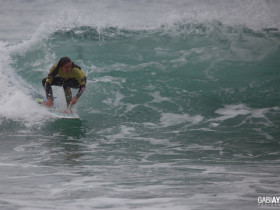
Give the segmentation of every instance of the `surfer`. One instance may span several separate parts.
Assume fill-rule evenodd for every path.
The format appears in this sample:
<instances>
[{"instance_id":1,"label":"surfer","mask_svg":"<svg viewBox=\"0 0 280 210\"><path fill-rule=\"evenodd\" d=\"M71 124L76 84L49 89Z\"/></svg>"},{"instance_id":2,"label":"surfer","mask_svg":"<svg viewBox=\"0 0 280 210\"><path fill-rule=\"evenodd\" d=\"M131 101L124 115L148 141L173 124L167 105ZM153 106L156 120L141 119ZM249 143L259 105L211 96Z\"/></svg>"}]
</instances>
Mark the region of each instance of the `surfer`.
<instances>
[{"instance_id":1,"label":"surfer","mask_svg":"<svg viewBox=\"0 0 280 210\"><path fill-rule=\"evenodd\" d=\"M46 94L47 101L45 102L45 106L49 107L53 106L53 98L52 87L50 86L62 86L64 90L66 102L67 104L67 108L71 113L71 106L76 103L79 98L85 90L86 86L86 77L84 73L78 65L74 64L69 57L63 57L61 58L60 58L59 62L52 67L49 72L48 77L44 78L42 81ZM80 89L79 90L75 97L72 98L72 93L70 88Z\"/></svg>"}]
</instances>

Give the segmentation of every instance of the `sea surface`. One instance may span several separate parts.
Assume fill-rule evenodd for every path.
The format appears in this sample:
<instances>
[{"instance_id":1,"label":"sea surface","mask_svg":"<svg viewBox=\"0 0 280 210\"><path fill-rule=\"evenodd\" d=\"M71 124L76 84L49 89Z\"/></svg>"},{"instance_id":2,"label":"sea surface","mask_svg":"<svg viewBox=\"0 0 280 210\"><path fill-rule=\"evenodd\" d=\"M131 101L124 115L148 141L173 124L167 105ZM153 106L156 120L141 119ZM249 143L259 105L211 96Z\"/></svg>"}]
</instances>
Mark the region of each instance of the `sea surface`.
<instances>
[{"instance_id":1,"label":"sea surface","mask_svg":"<svg viewBox=\"0 0 280 210\"><path fill-rule=\"evenodd\" d=\"M0 209L7 210L50 210L103 209L122 210L133 209L154 210L158 209L173 210L245 210L266 209L264 205L258 204L258 197L271 196L280 196L280 1L274 0L145 0L63 1L1 0L0 12ZM87 88L74 108L81 120L58 119L51 116L46 109L35 103L34 94L45 95L41 82L52 66L63 56L68 56L83 69L87 76ZM64 93L61 87L53 87L56 106L65 107Z\"/></svg>"}]
</instances>

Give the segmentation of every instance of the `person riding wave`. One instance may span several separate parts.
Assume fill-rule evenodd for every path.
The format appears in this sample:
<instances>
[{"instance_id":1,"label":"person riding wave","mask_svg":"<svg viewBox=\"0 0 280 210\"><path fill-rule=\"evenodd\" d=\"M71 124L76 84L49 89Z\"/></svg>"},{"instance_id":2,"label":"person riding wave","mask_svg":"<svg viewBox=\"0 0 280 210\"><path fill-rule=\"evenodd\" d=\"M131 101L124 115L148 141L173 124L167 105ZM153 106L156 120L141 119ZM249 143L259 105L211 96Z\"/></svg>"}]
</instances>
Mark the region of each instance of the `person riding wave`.
<instances>
[{"instance_id":1,"label":"person riding wave","mask_svg":"<svg viewBox=\"0 0 280 210\"><path fill-rule=\"evenodd\" d=\"M76 103L79 98L85 90L86 86L86 77L84 73L79 66L72 62L70 58L68 57L62 57L57 64L53 65L49 72L48 77L47 77L42 80L42 84L45 90L47 101L45 102L45 106L49 107L53 106L53 94L51 85L52 86L63 86L67 107L67 109L71 111L71 106ZM76 89L80 88L78 92L74 98L72 98L72 93L70 88L74 88Z\"/></svg>"}]
</instances>

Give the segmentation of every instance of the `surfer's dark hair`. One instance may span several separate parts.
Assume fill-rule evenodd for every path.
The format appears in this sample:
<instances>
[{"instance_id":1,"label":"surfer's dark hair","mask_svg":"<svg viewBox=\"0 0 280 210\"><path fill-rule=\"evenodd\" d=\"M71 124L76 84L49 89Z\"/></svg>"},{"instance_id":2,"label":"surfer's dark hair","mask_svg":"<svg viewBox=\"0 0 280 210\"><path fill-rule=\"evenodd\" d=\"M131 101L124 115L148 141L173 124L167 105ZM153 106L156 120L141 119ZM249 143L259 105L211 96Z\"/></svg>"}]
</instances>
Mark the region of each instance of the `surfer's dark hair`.
<instances>
[{"instance_id":1,"label":"surfer's dark hair","mask_svg":"<svg viewBox=\"0 0 280 210\"><path fill-rule=\"evenodd\" d=\"M66 64L70 62L72 62L70 58L68 57L64 57L60 58L60 59L58 63L56 68L58 68L62 67Z\"/></svg>"},{"instance_id":2,"label":"surfer's dark hair","mask_svg":"<svg viewBox=\"0 0 280 210\"><path fill-rule=\"evenodd\" d=\"M72 62L72 68L77 68L81 69L81 67L75 64L71 60L69 57L61 57L56 67L53 71L51 75L54 76L56 76L58 73L59 68L63 67L64 65L70 62Z\"/></svg>"}]
</instances>

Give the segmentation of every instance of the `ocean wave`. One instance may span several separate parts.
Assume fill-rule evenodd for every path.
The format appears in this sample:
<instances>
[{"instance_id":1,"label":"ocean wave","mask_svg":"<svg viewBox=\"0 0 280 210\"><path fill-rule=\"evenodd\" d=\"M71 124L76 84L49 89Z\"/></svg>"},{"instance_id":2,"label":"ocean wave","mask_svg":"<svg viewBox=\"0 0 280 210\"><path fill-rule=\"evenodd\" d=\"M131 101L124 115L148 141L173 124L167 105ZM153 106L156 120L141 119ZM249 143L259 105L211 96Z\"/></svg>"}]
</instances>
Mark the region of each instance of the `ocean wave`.
<instances>
[{"instance_id":1,"label":"ocean wave","mask_svg":"<svg viewBox=\"0 0 280 210\"><path fill-rule=\"evenodd\" d=\"M22 91L15 95L17 104L32 92L44 93L41 83L42 78L46 76L49 69L61 56L69 56L82 67L88 77L88 87L84 97L87 100L81 100L80 106L91 113L110 113L115 116L128 117L134 118L144 111L156 118L150 122L144 120L140 123L147 123L168 126L169 112L174 116L180 115L183 117L169 121L172 124L177 125L176 121L186 122L194 116L198 116L202 119L215 115L215 110L218 110L228 104L245 104L249 107L277 107L275 100L277 90L276 81L277 63L273 60L279 53L279 32L277 28L270 28L255 30L245 25L230 25L218 20L199 21L185 17L169 23L163 23L157 27L137 28L112 24L99 26L81 21L74 23L68 20L61 20L55 23L47 22L42 23L31 39L12 44L2 42L1 72L3 89L11 88L11 93ZM21 113L10 115L3 111L2 116L9 118L22 120ZM57 88L56 94L63 102L63 93ZM3 102L3 110L9 110L9 104ZM269 105L262 101L262 97L268 97ZM7 101L11 98L11 94L7 94L3 100ZM261 65L267 65L272 67L267 69L261 68ZM26 108L16 107L15 109L28 110L29 104ZM205 120L198 120L198 125ZM27 115L24 119L32 118Z\"/></svg>"}]
</instances>

